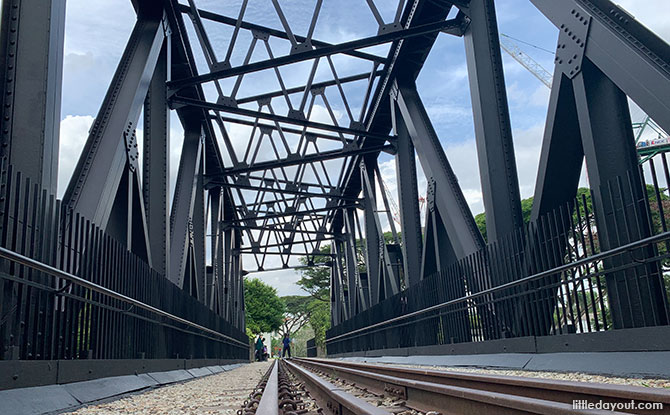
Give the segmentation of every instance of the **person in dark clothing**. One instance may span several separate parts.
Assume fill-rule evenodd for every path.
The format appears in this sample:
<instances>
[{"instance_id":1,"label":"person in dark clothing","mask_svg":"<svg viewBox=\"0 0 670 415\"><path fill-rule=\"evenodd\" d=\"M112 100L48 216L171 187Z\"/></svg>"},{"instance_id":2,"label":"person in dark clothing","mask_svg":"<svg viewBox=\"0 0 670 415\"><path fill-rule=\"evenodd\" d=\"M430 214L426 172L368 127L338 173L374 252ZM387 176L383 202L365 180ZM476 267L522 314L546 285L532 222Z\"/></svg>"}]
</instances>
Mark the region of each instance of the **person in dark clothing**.
<instances>
[{"instance_id":1,"label":"person in dark clothing","mask_svg":"<svg viewBox=\"0 0 670 415\"><path fill-rule=\"evenodd\" d=\"M255 348L255 353L256 361L261 361L262 359L263 348L264 346L262 337L259 335L257 341L256 339Z\"/></svg>"},{"instance_id":2,"label":"person in dark clothing","mask_svg":"<svg viewBox=\"0 0 670 415\"><path fill-rule=\"evenodd\" d=\"M288 333L286 333L283 339L283 348L282 357L285 358L287 354L290 359L291 357L291 349L290 344L291 346L291 340Z\"/></svg>"}]
</instances>

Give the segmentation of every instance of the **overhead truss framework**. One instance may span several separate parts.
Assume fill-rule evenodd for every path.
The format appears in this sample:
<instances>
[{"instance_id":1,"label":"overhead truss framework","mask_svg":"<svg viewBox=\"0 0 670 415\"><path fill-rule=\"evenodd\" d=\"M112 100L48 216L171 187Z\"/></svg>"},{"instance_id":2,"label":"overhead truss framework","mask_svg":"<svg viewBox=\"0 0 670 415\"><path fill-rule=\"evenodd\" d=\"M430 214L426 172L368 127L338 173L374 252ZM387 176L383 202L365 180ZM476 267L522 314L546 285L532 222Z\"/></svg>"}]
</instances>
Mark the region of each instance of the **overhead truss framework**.
<instances>
[{"instance_id":1,"label":"overhead truss framework","mask_svg":"<svg viewBox=\"0 0 670 415\"><path fill-rule=\"evenodd\" d=\"M446 267L484 250L523 226L516 166L494 0L349 0L344 3L316 0L307 8L287 1L273 0L261 11L254 0L242 0L235 6L212 5L208 10L197 0L133 0L138 18L63 199L69 214L88 217L172 281L239 326L243 324L243 276L248 272L292 268L301 265L329 267L331 275L332 320L336 325ZM533 219L537 219L574 199L582 163L586 161L599 219L613 214L600 202L611 195L603 190L606 183L637 169L627 97L631 98L665 130L670 130L670 47L609 0L529 0L560 29L552 93L536 187ZM3 85L2 172L11 164L52 193L55 188L58 98L62 63L64 1L7 0L3 3L2 54ZM480 233L416 87L416 79L439 35L464 38L479 168L487 225L487 241ZM612 318L616 327L632 327L660 317L660 288L650 283L636 295L611 299L619 304ZM621 230L605 219L597 222L604 247L611 248L647 236L649 216L640 212L633 229ZM525 276L501 274L486 268L469 270L452 294L459 296ZM523 332L523 315L501 316L492 306L474 304L483 321L503 321L496 325L517 334L542 334ZM399 208L395 219L378 162L395 157ZM340 33L356 33L339 40L322 16L344 7L356 11L356 17L338 22ZM420 220L416 159L428 181L425 224ZM170 187L170 140L182 143L173 196ZM615 292L631 276L613 271L606 284ZM171 109L183 127L183 136L169 138ZM619 198L632 201L644 195L642 187L633 187ZM31 110L43 115L44 125L29 124ZM138 151L137 127L143 127L143 154ZM16 151L24 135L32 153ZM565 248L557 246L557 258Z\"/></svg>"}]
</instances>

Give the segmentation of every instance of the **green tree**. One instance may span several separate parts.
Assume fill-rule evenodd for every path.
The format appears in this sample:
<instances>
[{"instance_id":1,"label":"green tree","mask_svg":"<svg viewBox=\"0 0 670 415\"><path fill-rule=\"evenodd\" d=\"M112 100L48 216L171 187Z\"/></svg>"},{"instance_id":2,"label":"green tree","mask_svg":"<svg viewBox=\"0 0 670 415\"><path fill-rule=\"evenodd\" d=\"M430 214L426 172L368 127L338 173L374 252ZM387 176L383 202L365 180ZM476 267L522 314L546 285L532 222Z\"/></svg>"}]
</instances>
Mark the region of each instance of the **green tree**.
<instances>
[{"instance_id":1,"label":"green tree","mask_svg":"<svg viewBox=\"0 0 670 415\"><path fill-rule=\"evenodd\" d=\"M332 260L330 256L330 246L321 247L320 252L325 255L302 257L298 260L305 268L301 269L301 277L297 283L300 287L311 295L315 299L325 302L329 301L330 279L330 265Z\"/></svg>"},{"instance_id":2,"label":"green tree","mask_svg":"<svg viewBox=\"0 0 670 415\"><path fill-rule=\"evenodd\" d=\"M254 335L260 333L277 331L282 324L285 310L285 305L281 298L277 297L277 290L258 279L249 279L245 278L244 285L246 326Z\"/></svg>"},{"instance_id":3,"label":"green tree","mask_svg":"<svg viewBox=\"0 0 670 415\"><path fill-rule=\"evenodd\" d=\"M310 325L314 332L314 336L317 347L322 350L325 350L326 331L330 328L331 316L330 304L327 302L312 300L308 306L309 314L309 319Z\"/></svg>"},{"instance_id":4,"label":"green tree","mask_svg":"<svg viewBox=\"0 0 670 415\"><path fill-rule=\"evenodd\" d=\"M283 323L279 329L279 333L282 338L286 334L292 335L298 331L309 322L309 313L308 304L313 300L311 296L286 296L282 298L286 306Z\"/></svg>"},{"instance_id":5,"label":"green tree","mask_svg":"<svg viewBox=\"0 0 670 415\"><path fill-rule=\"evenodd\" d=\"M589 188L578 188L576 197L580 205L580 213L583 217L584 213L582 204L582 195L586 196L586 205L590 214L592 215L593 210L590 192ZM522 217L525 225L529 223L533 205L533 197L521 200ZM475 216L475 222L485 241L487 241L486 220L485 211ZM576 225L577 223L577 215L576 211L573 215L573 220Z\"/></svg>"}]
</instances>

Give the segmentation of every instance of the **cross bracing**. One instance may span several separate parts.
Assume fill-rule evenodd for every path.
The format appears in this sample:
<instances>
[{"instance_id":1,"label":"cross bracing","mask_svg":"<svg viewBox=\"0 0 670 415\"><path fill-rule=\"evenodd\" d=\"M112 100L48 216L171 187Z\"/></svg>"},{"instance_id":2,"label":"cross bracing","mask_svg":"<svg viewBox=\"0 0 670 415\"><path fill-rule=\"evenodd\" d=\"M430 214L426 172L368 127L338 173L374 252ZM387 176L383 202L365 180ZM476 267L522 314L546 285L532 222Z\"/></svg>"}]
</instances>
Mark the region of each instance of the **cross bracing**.
<instances>
[{"instance_id":1,"label":"cross bracing","mask_svg":"<svg viewBox=\"0 0 670 415\"><path fill-rule=\"evenodd\" d=\"M43 211L58 212L50 225L25 225L27 229L48 229L59 237L55 251L71 274L96 264L89 256L113 250L119 259L156 272L239 330L244 327L243 276L250 272L296 268L300 256L310 265L323 256L330 271L332 320L338 341L368 329L357 326L384 303L412 308L421 302L407 294L436 282L443 304L462 304L439 323L440 342L556 334L558 323L581 324L571 307L575 287L602 311L607 298L609 317L596 323L616 329L668 324L667 293L655 247L639 245L653 236L656 218L649 197L663 198L652 156L648 161L653 173L652 194L641 179L628 103L631 98L662 130L670 131L670 47L610 0L530 0L560 32L531 216L524 219L494 0L306 1L267 0L263 9L252 0L232 4L201 0L134 0L137 20L63 199ZM64 2L52 0L33 8L28 0L11 0L3 10L3 188L6 194L2 239L20 245L25 241L8 233L10 218L24 225L41 200L31 186L54 194L57 99L29 99L60 96ZM479 174L486 221L485 237L478 227L417 86L417 79L439 36L461 41L464 47ZM602 256L593 269L604 276L588 291L561 273L549 272L583 256L635 245L635 257ZM168 186L170 112L175 111L184 130L175 189ZM395 159L399 228L392 218L392 204L380 171L379 158ZM324 16L338 7L354 8L362 17L354 21L328 21ZM575 199L583 165L588 171L591 202ZM417 173L420 168L427 180L425 212L420 211ZM141 115L144 134L141 153L136 132ZM15 185L16 176L29 179L25 192ZM663 228L666 224L662 202L658 208ZM590 272L576 267L569 277ZM515 280L527 284L508 291ZM102 271L114 273L115 261Z\"/></svg>"}]
</instances>

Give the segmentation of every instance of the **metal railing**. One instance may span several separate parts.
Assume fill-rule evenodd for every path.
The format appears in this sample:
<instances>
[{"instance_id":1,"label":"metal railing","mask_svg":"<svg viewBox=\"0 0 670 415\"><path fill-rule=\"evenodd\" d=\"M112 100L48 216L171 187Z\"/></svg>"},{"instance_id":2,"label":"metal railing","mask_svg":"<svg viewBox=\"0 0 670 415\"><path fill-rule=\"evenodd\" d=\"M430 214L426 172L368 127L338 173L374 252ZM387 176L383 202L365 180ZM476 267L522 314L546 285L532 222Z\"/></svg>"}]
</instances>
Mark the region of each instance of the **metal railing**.
<instances>
[{"instance_id":1,"label":"metal railing","mask_svg":"<svg viewBox=\"0 0 670 415\"><path fill-rule=\"evenodd\" d=\"M249 354L248 338L242 328L235 327L216 312L154 270L140 257L131 252L126 246L85 219L65 211L54 195L48 195L10 169L0 196L0 360L116 359L197 358L246 360Z\"/></svg>"},{"instance_id":2,"label":"metal railing","mask_svg":"<svg viewBox=\"0 0 670 415\"><path fill-rule=\"evenodd\" d=\"M658 173L652 159L646 166L645 176L650 178L642 197L632 198L632 188L640 177L635 172L603 184L597 197L589 192L580 192L575 200L543 216L514 233L487 245L485 249L459 261L397 294L361 312L329 330L327 334L327 354L396 348L475 342L517 337L588 333L624 328L663 326L670 320L670 273L668 269L670 250L670 199L667 189L659 185ZM663 153L661 174L670 182L667 159ZM601 235L599 228L609 226L610 235ZM595 210L605 212L604 217L596 217Z\"/></svg>"}]
</instances>

